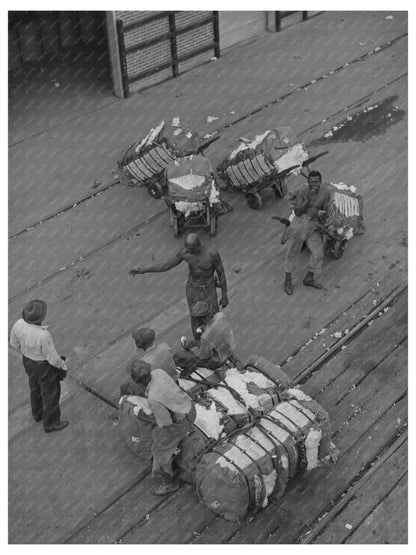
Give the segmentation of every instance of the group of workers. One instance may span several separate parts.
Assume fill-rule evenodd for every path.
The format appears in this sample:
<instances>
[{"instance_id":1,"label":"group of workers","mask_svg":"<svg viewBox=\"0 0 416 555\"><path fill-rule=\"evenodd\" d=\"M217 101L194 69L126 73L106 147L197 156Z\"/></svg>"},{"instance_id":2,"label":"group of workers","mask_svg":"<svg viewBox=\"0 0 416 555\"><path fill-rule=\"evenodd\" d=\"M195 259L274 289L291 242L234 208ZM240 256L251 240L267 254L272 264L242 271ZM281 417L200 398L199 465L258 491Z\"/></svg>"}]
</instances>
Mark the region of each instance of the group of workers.
<instances>
[{"instance_id":1,"label":"group of workers","mask_svg":"<svg viewBox=\"0 0 416 555\"><path fill-rule=\"evenodd\" d=\"M190 312L193 340L181 338L182 348L174 353L166 343L155 344L155 331L149 328L135 329L132 334L139 355L129 362L127 369L129 380L121 385L120 394L146 396L155 419L152 450L154 475L159 474L162 478L161 484L153 492L158 495L164 495L178 488L172 459L196 418L194 403L178 385L179 373L177 367L182 369L181 376L187 376L200 366L214 370L224 365L228 361L241 370L241 364L235 355L235 341L230 325L221 309L228 305L227 282L223 264L218 249L204 246L196 233L189 233L186 238L184 246L171 260L145 268L130 269L130 275L168 271L184 261L188 264L189 272L186 288L186 296ZM59 431L67 427L70 422L61 420L59 401L61 388L60 381L65 377L67 369L64 357L59 356L54 346L51 334L43 323L47 312L46 302L37 299L26 303L21 317L11 329L10 345L23 356L23 365L29 381L32 415L35 421L42 421L45 432ZM322 240L319 230L319 221L328 208L329 193L319 172L311 171L307 173L308 187L300 189L291 196L292 217L288 220L276 217L286 225L285 240L289 242L286 253L284 290L289 295L293 295L292 274L296 258L305 242L311 252L307 276L303 281L304 285L319 289L323 286L315 280L320 271L324 255ZM217 299L217 288L221 289L221 298Z\"/></svg>"}]
</instances>

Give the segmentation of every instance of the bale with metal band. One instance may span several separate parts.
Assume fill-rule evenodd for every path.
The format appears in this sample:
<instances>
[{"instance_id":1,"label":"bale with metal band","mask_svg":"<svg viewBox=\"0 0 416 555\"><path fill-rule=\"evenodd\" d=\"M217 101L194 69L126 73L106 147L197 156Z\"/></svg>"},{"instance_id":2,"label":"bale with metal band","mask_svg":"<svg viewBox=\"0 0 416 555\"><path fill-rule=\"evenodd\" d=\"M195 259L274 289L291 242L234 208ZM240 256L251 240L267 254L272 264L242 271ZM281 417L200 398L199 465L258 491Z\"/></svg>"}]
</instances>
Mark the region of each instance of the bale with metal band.
<instances>
[{"instance_id":1,"label":"bale with metal band","mask_svg":"<svg viewBox=\"0 0 416 555\"><path fill-rule=\"evenodd\" d=\"M319 461L329 456L333 447L328 415L320 405L297 389L291 389L286 392L287 399L275 407L268 415L264 415L249 429L203 455L196 469L196 485L199 498L212 510L229 520L240 520L249 510L264 508L268 503L268 499L272 493L278 497L282 496L289 479L299 472L310 470L318 465Z\"/></svg>"}]
</instances>

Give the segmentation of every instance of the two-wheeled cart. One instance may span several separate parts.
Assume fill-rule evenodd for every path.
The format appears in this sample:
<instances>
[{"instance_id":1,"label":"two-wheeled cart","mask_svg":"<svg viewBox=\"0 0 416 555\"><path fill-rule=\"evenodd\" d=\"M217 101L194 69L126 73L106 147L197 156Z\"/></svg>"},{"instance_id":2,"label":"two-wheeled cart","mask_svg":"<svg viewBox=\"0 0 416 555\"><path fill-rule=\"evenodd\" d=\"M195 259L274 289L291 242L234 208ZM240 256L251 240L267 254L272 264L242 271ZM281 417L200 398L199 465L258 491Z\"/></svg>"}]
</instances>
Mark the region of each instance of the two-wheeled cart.
<instances>
[{"instance_id":1,"label":"two-wheeled cart","mask_svg":"<svg viewBox=\"0 0 416 555\"><path fill-rule=\"evenodd\" d=\"M163 186L163 176L168 165L173 161L184 156L202 153L210 144L219 139L219 135L208 139L203 139L198 133L191 129L183 119L178 117L174 117L170 120L161 122L140 140L132 144L128 148L120 157L118 161L118 167L121 173L122 179L132 184L145 187L150 196L155 199L161 199L164 193Z\"/></svg>"},{"instance_id":2,"label":"two-wheeled cart","mask_svg":"<svg viewBox=\"0 0 416 555\"><path fill-rule=\"evenodd\" d=\"M280 127L271 131L267 131L251 140L243 138L238 139L239 145L229 152L217 169L219 176L230 188L243 192L249 207L256 210L263 206L264 191L267 187L272 189L276 197L283 197L287 192L285 178L291 173L299 173L302 166L308 165L328 151L310 157L290 127Z\"/></svg>"},{"instance_id":3,"label":"two-wheeled cart","mask_svg":"<svg viewBox=\"0 0 416 555\"><path fill-rule=\"evenodd\" d=\"M163 197L169 209L169 223L175 237L178 237L185 228L208 228L210 236L215 236L217 232L217 225L218 217L223 211L225 203L220 199L218 187L215 180L212 164L207 158L201 155L191 155L172 161L166 168L165 175L166 193Z\"/></svg>"}]
</instances>

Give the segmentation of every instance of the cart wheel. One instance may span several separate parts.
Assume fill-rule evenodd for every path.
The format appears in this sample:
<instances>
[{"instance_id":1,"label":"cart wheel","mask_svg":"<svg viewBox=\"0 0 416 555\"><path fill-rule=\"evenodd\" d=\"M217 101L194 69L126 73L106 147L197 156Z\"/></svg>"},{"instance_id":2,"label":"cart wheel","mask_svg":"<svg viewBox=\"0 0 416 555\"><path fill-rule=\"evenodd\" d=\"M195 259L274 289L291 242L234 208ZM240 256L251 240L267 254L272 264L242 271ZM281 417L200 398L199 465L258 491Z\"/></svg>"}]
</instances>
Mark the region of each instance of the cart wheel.
<instances>
[{"instance_id":1,"label":"cart wheel","mask_svg":"<svg viewBox=\"0 0 416 555\"><path fill-rule=\"evenodd\" d=\"M346 240L336 240L334 243L333 249L332 250L332 254L335 259L339 259L342 257L345 247Z\"/></svg>"},{"instance_id":2,"label":"cart wheel","mask_svg":"<svg viewBox=\"0 0 416 555\"><path fill-rule=\"evenodd\" d=\"M217 217L211 217L210 225L210 229L209 233L212 237L216 235L217 231Z\"/></svg>"},{"instance_id":3,"label":"cart wheel","mask_svg":"<svg viewBox=\"0 0 416 555\"><path fill-rule=\"evenodd\" d=\"M171 228L174 226L174 222L176 217L174 211L172 207L169 207L169 224Z\"/></svg>"},{"instance_id":4,"label":"cart wheel","mask_svg":"<svg viewBox=\"0 0 416 555\"><path fill-rule=\"evenodd\" d=\"M173 224L172 229L174 237L179 237L179 218L177 217L175 217L173 221Z\"/></svg>"},{"instance_id":5,"label":"cart wheel","mask_svg":"<svg viewBox=\"0 0 416 555\"><path fill-rule=\"evenodd\" d=\"M259 209L262 206L263 202L260 193L256 192L257 193L247 193L246 196L246 200L249 207L255 210Z\"/></svg>"},{"instance_id":6,"label":"cart wheel","mask_svg":"<svg viewBox=\"0 0 416 555\"><path fill-rule=\"evenodd\" d=\"M154 182L147 185L147 190L150 196L155 199L160 199L162 196L162 188L160 184L155 182Z\"/></svg>"}]
</instances>

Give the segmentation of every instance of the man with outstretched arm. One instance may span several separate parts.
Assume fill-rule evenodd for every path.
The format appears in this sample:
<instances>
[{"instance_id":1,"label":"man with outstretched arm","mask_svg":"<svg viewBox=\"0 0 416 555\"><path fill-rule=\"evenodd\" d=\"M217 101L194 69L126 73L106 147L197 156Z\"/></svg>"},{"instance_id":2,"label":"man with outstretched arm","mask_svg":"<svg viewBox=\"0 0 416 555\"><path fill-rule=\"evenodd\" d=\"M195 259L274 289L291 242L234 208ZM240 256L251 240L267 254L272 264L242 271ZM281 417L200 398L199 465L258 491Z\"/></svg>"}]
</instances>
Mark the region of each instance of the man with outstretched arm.
<instances>
[{"instance_id":1,"label":"man with outstretched arm","mask_svg":"<svg viewBox=\"0 0 416 555\"><path fill-rule=\"evenodd\" d=\"M165 272L177 266L184 261L188 264L189 272L186 288L186 296L190 312L191 313L191 307L198 301L204 301L210 304L212 315L219 311L219 304L223 309L228 305L227 284L224 267L219 253L216 248L203 246L200 239L196 233L191 233L186 236L184 247L171 259L163 263L153 265L146 268L135 268L130 270L129 274L133 276L140 274L158 272ZM191 325L194 337L199 338L196 330L198 325L195 319L191 314ZM217 282L221 290L221 297L219 303L216 290Z\"/></svg>"}]
</instances>

